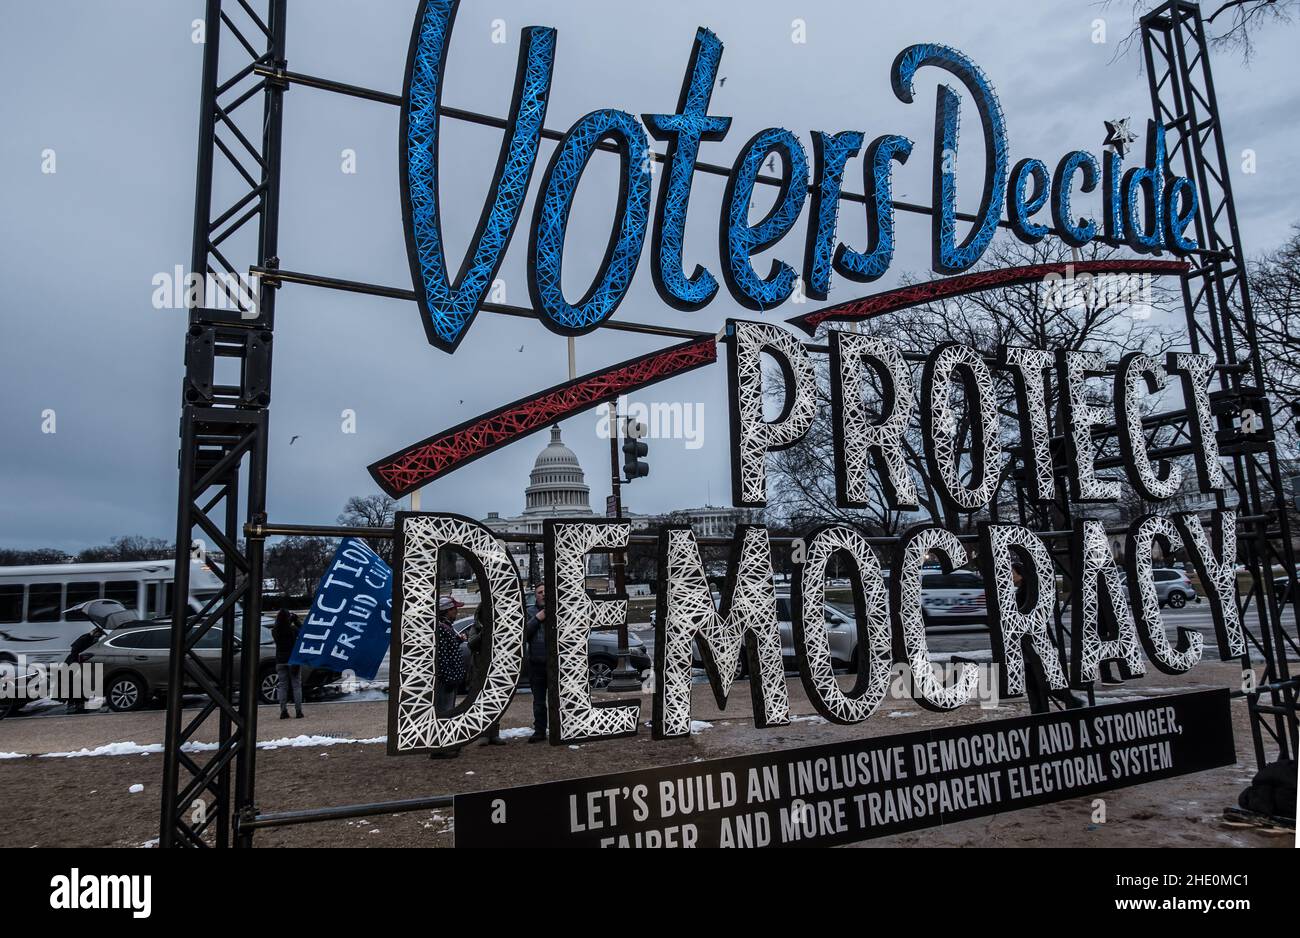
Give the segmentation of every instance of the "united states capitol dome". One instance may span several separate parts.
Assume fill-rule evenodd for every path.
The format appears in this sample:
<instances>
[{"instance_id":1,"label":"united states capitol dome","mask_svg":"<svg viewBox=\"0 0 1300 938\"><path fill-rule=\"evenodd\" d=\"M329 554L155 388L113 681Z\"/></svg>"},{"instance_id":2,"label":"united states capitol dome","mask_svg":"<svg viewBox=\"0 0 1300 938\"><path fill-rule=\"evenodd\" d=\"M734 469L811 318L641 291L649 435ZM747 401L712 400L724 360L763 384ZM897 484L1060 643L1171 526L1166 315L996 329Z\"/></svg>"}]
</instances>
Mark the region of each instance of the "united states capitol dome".
<instances>
[{"instance_id":1,"label":"united states capitol dome","mask_svg":"<svg viewBox=\"0 0 1300 938\"><path fill-rule=\"evenodd\" d=\"M530 475L530 483L525 492L526 498L525 514L580 513L590 512L589 488L585 481L585 475L577 457L562 441L560 428L553 425L549 443L537 457Z\"/></svg>"}]
</instances>

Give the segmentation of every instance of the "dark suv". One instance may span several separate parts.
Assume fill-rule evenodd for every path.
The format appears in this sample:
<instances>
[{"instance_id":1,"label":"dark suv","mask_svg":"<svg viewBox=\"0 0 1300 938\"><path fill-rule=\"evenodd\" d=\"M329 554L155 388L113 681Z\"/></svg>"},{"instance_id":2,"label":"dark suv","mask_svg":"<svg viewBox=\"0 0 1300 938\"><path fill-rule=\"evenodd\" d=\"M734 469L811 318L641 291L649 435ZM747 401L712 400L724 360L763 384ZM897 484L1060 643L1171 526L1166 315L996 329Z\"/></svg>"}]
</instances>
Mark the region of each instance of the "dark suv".
<instances>
[{"instance_id":1,"label":"dark suv","mask_svg":"<svg viewBox=\"0 0 1300 938\"><path fill-rule=\"evenodd\" d=\"M590 631L588 642L589 680L592 689L603 689L609 685L617 668L618 656L618 633L615 628ZM654 666L649 651L642 639L634 634L629 634L629 665L643 676ZM525 596L525 622L532 616L536 608L536 600L533 591L526 591ZM528 680L526 667L521 674L520 683L524 684Z\"/></svg>"}]
</instances>

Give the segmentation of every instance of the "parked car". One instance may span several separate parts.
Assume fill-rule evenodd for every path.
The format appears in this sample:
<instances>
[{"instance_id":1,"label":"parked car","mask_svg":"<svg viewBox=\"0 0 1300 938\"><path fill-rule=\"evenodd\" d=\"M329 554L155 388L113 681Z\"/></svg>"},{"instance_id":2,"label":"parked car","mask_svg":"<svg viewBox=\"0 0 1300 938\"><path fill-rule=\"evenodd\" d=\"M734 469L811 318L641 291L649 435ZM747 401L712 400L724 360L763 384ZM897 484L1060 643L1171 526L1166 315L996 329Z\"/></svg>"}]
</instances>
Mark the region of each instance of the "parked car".
<instances>
[{"instance_id":1,"label":"parked car","mask_svg":"<svg viewBox=\"0 0 1300 938\"><path fill-rule=\"evenodd\" d=\"M6 650L0 653L0 720L17 712L28 703L40 699L50 690L48 669L63 664L69 651L65 649L60 652L37 652L29 656L24 652L17 655ZM130 626L141 621L136 610L115 599L91 598L58 612L58 621L65 624L69 643L90 631L92 625L106 632ZM88 656L83 653L77 661L89 661Z\"/></svg>"},{"instance_id":2,"label":"parked car","mask_svg":"<svg viewBox=\"0 0 1300 938\"><path fill-rule=\"evenodd\" d=\"M1297 598L1291 589L1291 581L1289 577L1283 575L1275 578L1273 581L1274 592L1278 599L1279 603L1284 605L1289 602L1294 602ZM1300 567L1296 572L1300 575Z\"/></svg>"},{"instance_id":3,"label":"parked car","mask_svg":"<svg viewBox=\"0 0 1300 938\"><path fill-rule=\"evenodd\" d=\"M986 613L986 597L982 580L979 575L970 571L958 570L948 575L937 569L924 571L922 578L922 600L923 614L928 623L946 625L965 620L982 620ZM853 671L856 667L858 656L856 623L852 615L845 613L826 602L823 609L827 625L827 635L834 666ZM782 644L782 654L788 669L793 668L795 655L791 622L791 598L787 588L777 587L777 615ZM737 678L747 672L747 663L743 654L737 669ZM693 653L694 666L702 668L702 660L697 646ZM720 602L719 593L713 592L715 608ZM654 625L657 611L651 611L651 621Z\"/></svg>"},{"instance_id":4,"label":"parked car","mask_svg":"<svg viewBox=\"0 0 1300 938\"><path fill-rule=\"evenodd\" d=\"M109 707L115 711L133 711L166 693L169 676L171 626L168 622L151 621L116 629L81 655L82 662L103 665L105 696ZM275 666L275 645L269 629L264 626L261 630L258 673L258 695L261 703L275 703L278 681ZM220 664L223 629L214 625L195 644L195 655L216 673ZM304 666L302 670L304 691L317 691L338 679L338 673ZM235 635L236 687L239 683L242 655L240 639ZM186 682L186 692L202 693L202 689L198 684Z\"/></svg>"},{"instance_id":5,"label":"parked car","mask_svg":"<svg viewBox=\"0 0 1300 938\"><path fill-rule=\"evenodd\" d=\"M854 670L857 658L857 631L854 619L825 602L823 607L831 656L835 666ZM792 613L791 595L787 590L779 589L776 596L778 625L782 646L782 656L788 669L795 667L795 653L791 621ZM736 678L744 677L748 670L747 656L742 654L736 670ZM693 666L699 668L704 666L697 642L693 649ZM720 602L719 594L713 593L713 600L716 608ZM652 625L656 612L651 612Z\"/></svg>"},{"instance_id":6,"label":"parked car","mask_svg":"<svg viewBox=\"0 0 1300 938\"><path fill-rule=\"evenodd\" d=\"M618 664L618 634L615 628L591 631L588 641L588 668L590 685L594 688L605 688L611 681ZM629 631L628 641L629 663L642 677L653 667L649 652L643 640ZM532 615L536 608L535 595L529 590L525 595L526 622ZM524 675L520 681L527 681Z\"/></svg>"},{"instance_id":7,"label":"parked car","mask_svg":"<svg viewBox=\"0 0 1300 938\"><path fill-rule=\"evenodd\" d=\"M1200 603L1202 599L1191 580L1180 570L1169 568L1158 568L1153 570L1153 580L1160 607L1167 606L1174 609L1183 608L1188 601ZM1127 572L1120 570L1121 582L1127 582Z\"/></svg>"},{"instance_id":8,"label":"parked car","mask_svg":"<svg viewBox=\"0 0 1300 938\"><path fill-rule=\"evenodd\" d=\"M955 624L956 620L983 618L987 613L986 595L983 581L979 574L969 570L958 569L946 574L940 570L927 570L922 572L921 582L922 616L928 623L941 624Z\"/></svg>"},{"instance_id":9,"label":"parked car","mask_svg":"<svg viewBox=\"0 0 1300 938\"><path fill-rule=\"evenodd\" d=\"M617 667L618 637L617 629L593 630L588 637L588 667L590 683L593 688L604 688L609 684ZM628 642L629 660L633 669L643 676L652 666L651 658L643 640L629 631Z\"/></svg>"},{"instance_id":10,"label":"parked car","mask_svg":"<svg viewBox=\"0 0 1300 938\"><path fill-rule=\"evenodd\" d=\"M1190 579L1181 570L1164 568L1153 570L1153 579L1160 604L1174 609L1183 608L1189 600L1199 603L1201 599Z\"/></svg>"},{"instance_id":11,"label":"parked car","mask_svg":"<svg viewBox=\"0 0 1300 938\"><path fill-rule=\"evenodd\" d=\"M5 659L0 660L0 721L20 710L27 704L41 696L37 689L41 676L37 665L29 663L20 668L17 660Z\"/></svg>"},{"instance_id":12,"label":"parked car","mask_svg":"<svg viewBox=\"0 0 1300 938\"><path fill-rule=\"evenodd\" d=\"M0 651L0 720L17 712L27 704L40 699L50 691L50 669L62 665L69 651L65 649L61 652L35 652L29 656L26 652ZM117 600L95 598L78 603L58 613L58 618L67 630L69 643L90 631L92 625L107 631L126 626L139 621L138 613ZM87 660L83 654L79 660Z\"/></svg>"}]
</instances>

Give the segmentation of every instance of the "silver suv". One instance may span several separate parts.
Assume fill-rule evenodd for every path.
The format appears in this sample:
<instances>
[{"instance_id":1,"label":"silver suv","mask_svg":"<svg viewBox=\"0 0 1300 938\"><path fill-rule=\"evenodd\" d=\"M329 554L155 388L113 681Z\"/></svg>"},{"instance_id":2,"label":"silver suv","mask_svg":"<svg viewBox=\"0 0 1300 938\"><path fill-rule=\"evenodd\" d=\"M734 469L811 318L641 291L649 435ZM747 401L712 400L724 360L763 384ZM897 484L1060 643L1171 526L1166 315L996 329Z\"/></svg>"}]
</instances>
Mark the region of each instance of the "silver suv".
<instances>
[{"instance_id":1,"label":"silver suv","mask_svg":"<svg viewBox=\"0 0 1300 938\"><path fill-rule=\"evenodd\" d=\"M823 604L828 643L834 666L852 671L856 667L857 653L857 628L853 618L829 604ZM776 598L778 624L782 645L782 654L787 670L793 670L796 666L792 627L792 605L789 593L779 591ZM736 677L743 677L747 670L747 656L742 654L737 668ZM693 665L698 668L704 667L698 644L693 647ZM719 604L719 595L713 594L715 606ZM652 624L656 615L652 611Z\"/></svg>"},{"instance_id":2,"label":"silver suv","mask_svg":"<svg viewBox=\"0 0 1300 938\"><path fill-rule=\"evenodd\" d=\"M1179 569L1154 569L1153 579L1160 605L1176 609L1184 607L1188 601L1201 602L1201 598L1189 578Z\"/></svg>"},{"instance_id":3,"label":"silver suv","mask_svg":"<svg viewBox=\"0 0 1300 938\"><path fill-rule=\"evenodd\" d=\"M170 669L171 624L151 621L117 629L81 654L81 661L103 665L105 695L109 708L115 711L137 710L166 692ZM259 701L264 704L275 703L278 683L275 661L275 645L268 628L262 627L259 654L258 687ZM223 633L221 627L213 626L194 644L194 655L206 664L214 674L219 670ZM314 692L339 678L337 672L303 666L302 673L304 691ZM238 681L242 651L240 639L235 637L235 674ZM186 692L203 692L197 684L187 681Z\"/></svg>"}]
</instances>

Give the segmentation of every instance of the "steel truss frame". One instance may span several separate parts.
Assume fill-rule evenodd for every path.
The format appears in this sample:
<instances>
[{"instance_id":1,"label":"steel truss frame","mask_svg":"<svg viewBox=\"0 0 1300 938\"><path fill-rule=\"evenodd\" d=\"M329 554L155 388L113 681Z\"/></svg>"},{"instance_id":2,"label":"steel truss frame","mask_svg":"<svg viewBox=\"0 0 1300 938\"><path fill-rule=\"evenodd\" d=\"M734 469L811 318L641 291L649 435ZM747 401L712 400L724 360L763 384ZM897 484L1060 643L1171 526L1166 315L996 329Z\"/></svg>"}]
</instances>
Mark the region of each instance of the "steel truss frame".
<instances>
[{"instance_id":1,"label":"steel truss frame","mask_svg":"<svg viewBox=\"0 0 1300 938\"><path fill-rule=\"evenodd\" d=\"M1183 0L1171 0L1143 17L1140 26L1153 113L1168 129L1170 165L1182 163L1181 171L1197 185L1198 209L1195 219L1198 243L1205 251L1186 258L1192 267L1181 279L1191 350L1212 355L1219 364L1217 399L1224 456L1231 456L1231 468L1225 468L1244 529L1239 539L1254 584L1242 601L1242 619L1250 644L1264 659L1264 678L1247 697L1257 766L1295 756L1297 751L1297 681L1291 675L1288 655L1300 657L1296 634L1297 594L1296 559L1280 466L1268 406L1251 406L1263 398L1265 386L1261 357L1254 353L1258 340L1217 98L1210 66L1208 41L1199 5ZM1232 418L1251 408L1266 422L1254 439L1233 431ZM1282 566L1290 585L1283 596L1274 590L1273 566ZM1219 494L1219 507L1225 507L1226 493ZM1291 629L1284 623L1289 604Z\"/></svg>"},{"instance_id":2,"label":"steel truss frame","mask_svg":"<svg viewBox=\"0 0 1300 938\"><path fill-rule=\"evenodd\" d=\"M238 686L256 687L258 656L238 656L238 648L259 646L264 544L269 536L392 537L392 530L267 523L266 468L275 290L287 283L413 300L415 291L282 270L277 253L283 94L292 84L398 106L397 95L288 71L285 53L286 0L208 0L191 271L256 277L256 308L214 309L197 302L189 311L183 388L172 641L160 837L160 846L251 846L255 829L446 806L447 796L263 814L256 807L257 693L236 694ZM1239 539L1255 584L1241 602L1249 643L1265 661L1264 679L1246 693L1258 766L1296 752L1296 681L1288 670L1287 653L1299 654L1294 633L1284 627L1285 597L1276 594L1268 571L1278 563L1291 573L1290 595L1296 595L1295 560L1272 430L1248 436L1235 430L1234 418L1262 394L1263 381L1244 265L1199 7L1184 0L1172 0L1142 19L1141 28L1154 112L1170 131L1170 163L1179 158L1198 187L1197 250L1181 280L1191 348L1215 356L1221 453L1231 461L1230 490L1217 496L1219 507L1235 508L1246 533ZM1059 501L1047 507L995 496L992 516L1013 503L1020 521L1050 542L1054 561L1068 584L1073 582L1068 546L1071 507L1058 464ZM188 609L189 563L196 530L219 550L222 591L196 616ZM1152 456L1165 459L1193 451L1186 410L1146 417L1146 428L1173 434ZM222 629L222 657L215 674L190 651L211 628ZM700 339L704 334L620 320L602 326L664 338ZM442 116L505 129L504 119L443 106ZM215 718L219 743L211 752L186 745ZM180 709L186 684L205 691L208 701L190 716ZM238 367L238 383L217 383L216 367L228 358ZM483 311L532 318L532 310L484 303ZM530 544L530 579L534 577L536 538L521 535L504 538ZM236 195L215 205L217 181L235 187ZM1067 647L1061 603L1057 603L1057 645ZM901 211L930 214L933 207L894 202ZM889 550L899 538L871 537L868 543ZM728 168L700 162L699 172L727 175ZM1113 425L1095 433L1103 447L1118 430ZM230 258L241 232L246 236L237 267ZM1119 466L1118 458L1105 457L1098 468ZM759 184L780 185L778 177L759 176ZM1004 473L1003 484L1016 478L1015 463ZM564 135L548 128L542 137L556 141ZM721 546L730 542L703 538L702 546ZM846 201L864 201L864 195L845 192ZM240 505L241 476L247 489Z\"/></svg>"},{"instance_id":3,"label":"steel truss frame","mask_svg":"<svg viewBox=\"0 0 1300 938\"><path fill-rule=\"evenodd\" d=\"M233 811L252 804L255 790L258 655L238 656L239 647L260 648L261 587L264 541L244 539L244 522L265 518L267 445L275 293L264 279L253 284L250 296L221 287L190 298L181 412L176 553L159 846L228 846L233 839ZM264 0L258 10L247 0L207 0L191 272L220 283L223 276L243 281L251 267L277 267L283 83L255 74L257 66L284 67L286 0ZM207 559L223 581L222 590L195 616L188 607L190 560ZM192 650L213 627L221 630L222 655L216 674ZM198 685L207 695L207 702L192 714L181 711L185 687ZM207 752L189 744L216 722L218 747ZM238 372L233 383L221 383L221 372ZM247 488L240 505L241 475ZM206 552L209 543L221 561Z\"/></svg>"}]
</instances>

